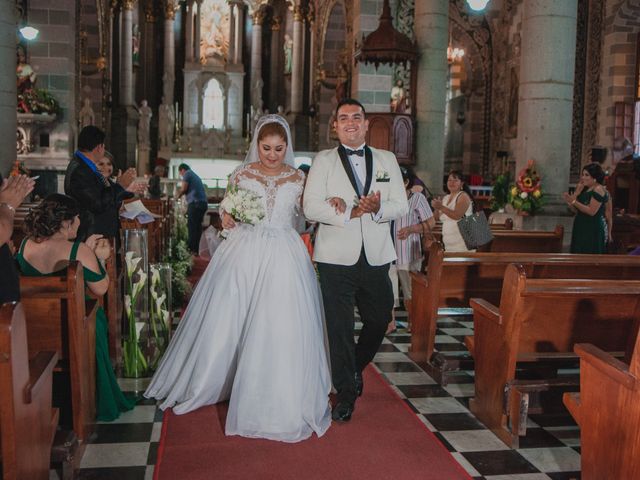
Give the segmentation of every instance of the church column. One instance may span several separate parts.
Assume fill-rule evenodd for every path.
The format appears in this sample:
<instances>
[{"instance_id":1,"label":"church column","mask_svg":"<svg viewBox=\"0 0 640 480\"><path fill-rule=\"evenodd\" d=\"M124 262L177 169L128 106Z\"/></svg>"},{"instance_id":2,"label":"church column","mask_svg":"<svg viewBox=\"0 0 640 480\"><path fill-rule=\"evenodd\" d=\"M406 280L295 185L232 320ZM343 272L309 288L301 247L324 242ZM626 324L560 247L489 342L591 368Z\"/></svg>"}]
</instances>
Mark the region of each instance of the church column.
<instances>
[{"instance_id":1,"label":"church column","mask_svg":"<svg viewBox=\"0 0 640 480\"><path fill-rule=\"evenodd\" d=\"M257 85L263 85L262 72L262 24L264 20L264 14L262 10L258 10L253 15L253 28L252 35L251 58L251 74L252 78L251 82L252 90L251 95L253 100L252 105L255 110L262 107L258 104L257 99L262 99L262 92L255 90Z\"/></svg>"},{"instance_id":2,"label":"church column","mask_svg":"<svg viewBox=\"0 0 640 480\"><path fill-rule=\"evenodd\" d=\"M185 35L186 39L185 44L185 55L187 63L193 62L194 58L193 51L193 22L194 4L196 3L190 0L187 2L186 13L186 22Z\"/></svg>"},{"instance_id":3,"label":"church column","mask_svg":"<svg viewBox=\"0 0 640 480\"><path fill-rule=\"evenodd\" d=\"M236 44L234 50L235 53L234 64L242 63L243 52L244 24L244 10L243 3L236 3L235 30L235 40Z\"/></svg>"},{"instance_id":4,"label":"church column","mask_svg":"<svg viewBox=\"0 0 640 480\"><path fill-rule=\"evenodd\" d=\"M125 0L122 4L122 14L120 53L120 89L119 93L120 105L125 106L133 105L133 67L132 62L133 34L133 11L135 0Z\"/></svg>"},{"instance_id":5,"label":"church column","mask_svg":"<svg viewBox=\"0 0 640 480\"><path fill-rule=\"evenodd\" d=\"M195 31L194 42L195 49L194 58L196 62L200 61L201 34L201 14L200 16L202 5L202 0L196 0L195 21Z\"/></svg>"},{"instance_id":6,"label":"church column","mask_svg":"<svg viewBox=\"0 0 640 480\"><path fill-rule=\"evenodd\" d=\"M309 102L314 104L315 100L314 96L315 84L315 55L314 30L315 16L313 10L310 10L307 16L307 19L309 27L309 85Z\"/></svg>"},{"instance_id":7,"label":"church column","mask_svg":"<svg viewBox=\"0 0 640 480\"><path fill-rule=\"evenodd\" d=\"M293 21L293 44L292 61L291 84L291 113L301 113L303 109L303 69L304 65L303 34L303 23L304 17L301 5L294 6Z\"/></svg>"},{"instance_id":8,"label":"church column","mask_svg":"<svg viewBox=\"0 0 640 480\"><path fill-rule=\"evenodd\" d=\"M279 83L283 77L283 69L280 64L280 50L282 47L280 40L281 19L277 16L273 18L271 28L272 32L271 37L271 57L269 91L269 107L272 113L276 113L279 100L279 91L280 93Z\"/></svg>"},{"instance_id":9,"label":"church column","mask_svg":"<svg viewBox=\"0 0 640 480\"><path fill-rule=\"evenodd\" d=\"M448 39L448 3L440 0L422 0L415 3L415 26L416 38L420 53L420 59L417 68L417 92L410 92L415 99L417 120L416 141L417 172L432 191L440 193L443 187L444 163L445 116L446 104L447 66L446 52Z\"/></svg>"},{"instance_id":10,"label":"church column","mask_svg":"<svg viewBox=\"0 0 640 480\"><path fill-rule=\"evenodd\" d=\"M229 3L229 39L227 59L227 63L231 64L235 63L235 57L236 59L235 51L236 43L235 38L236 32L235 17L235 13L237 9L237 4L233 3Z\"/></svg>"},{"instance_id":11,"label":"church column","mask_svg":"<svg viewBox=\"0 0 640 480\"><path fill-rule=\"evenodd\" d=\"M7 176L16 157L16 133L17 129L16 114L16 106L17 98L15 68L3 68L0 92L0 123L1 127L0 148L0 171L3 177ZM6 66L16 64L16 47L15 38L17 26L15 12L15 2L11 0L0 0L0 63Z\"/></svg>"},{"instance_id":12,"label":"church column","mask_svg":"<svg viewBox=\"0 0 640 480\"><path fill-rule=\"evenodd\" d=\"M164 45L164 60L163 83L163 95L165 100L164 104L172 105L174 100L175 64L175 50L174 23L176 7L174 0L167 0L165 6Z\"/></svg>"},{"instance_id":13,"label":"church column","mask_svg":"<svg viewBox=\"0 0 640 480\"><path fill-rule=\"evenodd\" d=\"M522 23L522 52L520 69L517 148L516 157L516 174L525 167L529 159L535 160L538 171L542 177L542 184L548 203L545 212L553 213L550 203L561 203L561 193L567 191L570 171L575 55L575 43L577 23L577 0L549 1L525 1ZM562 204L557 211L566 212L566 207Z\"/></svg>"}]
</instances>

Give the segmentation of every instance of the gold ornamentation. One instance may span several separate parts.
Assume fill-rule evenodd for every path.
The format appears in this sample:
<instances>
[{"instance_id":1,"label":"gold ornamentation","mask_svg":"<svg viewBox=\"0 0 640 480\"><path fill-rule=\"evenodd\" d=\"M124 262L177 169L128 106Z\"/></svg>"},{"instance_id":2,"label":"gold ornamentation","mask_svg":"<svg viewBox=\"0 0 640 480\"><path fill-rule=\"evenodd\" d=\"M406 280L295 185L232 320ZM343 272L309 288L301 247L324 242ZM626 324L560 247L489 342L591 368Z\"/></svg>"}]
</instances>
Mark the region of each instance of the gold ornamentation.
<instances>
[{"instance_id":1,"label":"gold ornamentation","mask_svg":"<svg viewBox=\"0 0 640 480\"><path fill-rule=\"evenodd\" d=\"M133 10L136 2L136 0L122 0L122 8L125 10Z\"/></svg>"},{"instance_id":2,"label":"gold ornamentation","mask_svg":"<svg viewBox=\"0 0 640 480\"><path fill-rule=\"evenodd\" d=\"M252 16L254 25L262 25L265 19L265 11L262 9L260 9L255 12L254 12Z\"/></svg>"},{"instance_id":3,"label":"gold ornamentation","mask_svg":"<svg viewBox=\"0 0 640 480\"><path fill-rule=\"evenodd\" d=\"M299 5L295 5L293 11L293 15L294 21L296 21L300 22L304 21L304 17L305 17L303 8Z\"/></svg>"},{"instance_id":4,"label":"gold ornamentation","mask_svg":"<svg viewBox=\"0 0 640 480\"><path fill-rule=\"evenodd\" d=\"M175 2L174 4L174 0L166 0L164 7L164 9L165 19L170 20L174 20L177 8Z\"/></svg>"},{"instance_id":5,"label":"gold ornamentation","mask_svg":"<svg viewBox=\"0 0 640 480\"><path fill-rule=\"evenodd\" d=\"M273 31L279 31L281 27L281 18L277 16L274 16L272 20L271 29Z\"/></svg>"}]
</instances>

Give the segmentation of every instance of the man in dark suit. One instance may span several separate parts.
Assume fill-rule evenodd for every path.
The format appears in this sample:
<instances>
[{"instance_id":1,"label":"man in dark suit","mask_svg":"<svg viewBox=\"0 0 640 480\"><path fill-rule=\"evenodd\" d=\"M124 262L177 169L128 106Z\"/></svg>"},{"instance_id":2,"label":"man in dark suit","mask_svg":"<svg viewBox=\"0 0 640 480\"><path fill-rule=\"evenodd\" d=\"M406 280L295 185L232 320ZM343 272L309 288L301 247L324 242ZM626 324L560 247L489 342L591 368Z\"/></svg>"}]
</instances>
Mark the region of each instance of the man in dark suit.
<instances>
[{"instance_id":1,"label":"man in dark suit","mask_svg":"<svg viewBox=\"0 0 640 480\"><path fill-rule=\"evenodd\" d=\"M105 154L105 134L100 128L91 125L83 128L78 136L78 149L75 153L67 168L64 185L65 193L77 200L80 208L80 225L77 238L84 240L91 234L100 234L106 237L117 237L119 224L119 210L122 200L122 193L133 181L136 175L132 172L128 172L118 177L118 184L124 188L117 188L115 184L101 174L96 165Z\"/></svg>"}]
</instances>

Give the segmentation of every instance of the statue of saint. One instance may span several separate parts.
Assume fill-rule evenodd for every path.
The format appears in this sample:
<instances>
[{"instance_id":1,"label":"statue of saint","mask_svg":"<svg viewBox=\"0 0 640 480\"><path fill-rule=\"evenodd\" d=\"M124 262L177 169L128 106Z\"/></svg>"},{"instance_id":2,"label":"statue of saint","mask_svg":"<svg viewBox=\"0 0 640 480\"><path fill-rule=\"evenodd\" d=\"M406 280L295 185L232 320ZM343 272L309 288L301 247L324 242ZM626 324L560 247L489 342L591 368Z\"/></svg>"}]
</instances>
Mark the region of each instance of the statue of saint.
<instances>
[{"instance_id":1,"label":"statue of saint","mask_svg":"<svg viewBox=\"0 0 640 480\"><path fill-rule=\"evenodd\" d=\"M19 95L23 94L34 87L37 77L36 73L30 65L26 61L26 56L22 47L18 47L17 52L17 65L16 69L17 85L17 90Z\"/></svg>"},{"instance_id":2,"label":"statue of saint","mask_svg":"<svg viewBox=\"0 0 640 480\"><path fill-rule=\"evenodd\" d=\"M80 125L80 129L81 129L89 125L95 125L95 115L93 110L91 106L91 101L89 97L85 97L83 101L83 105L79 112L78 116L78 120Z\"/></svg>"},{"instance_id":3,"label":"statue of saint","mask_svg":"<svg viewBox=\"0 0 640 480\"><path fill-rule=\"evenodd\" d=\"M285 34L284 39L284 46L283 44L285 61L284 64L284 74L287 75L292 73L292 57L293 41L289 34Z\"/></svg>"},{"instance_id":4,"label":"statue of saint","mask_svg":"<svg viewBox=\"0 0 640 480\"><path fill-rule=\"evenodd\" d=\"M391 92L391 97L390 102L391 112L396 113L405 113L406 109L406 101L407 99L402 80L397 80L396 84L392 87Z\"/></svg>"},{"instance_id":5,"label":"statue of saint","mask_svg":"<svg viewBox=\"0 0 640 480\"><path fill-rule=\"evenodd\" d=\"M159 144L160 148L164 147L168 147L172 145L172 140L175 117L173 106L165 103L165 98L162 96L162 102L159 107L158 116Z\"/></svg>"},{"instance_id":6,"label":"statue of saint","mask_svg":"<svg viewBox=\"0 0 640 480\"><path fill-rule=\"evenodd\" d=\"M139 109L138 136L138 144L143 145L148 147L150 143L150 123L152 115L153 115L152 110L148 105L147 100L142 100Z\"/></svg>"}]
</instances>

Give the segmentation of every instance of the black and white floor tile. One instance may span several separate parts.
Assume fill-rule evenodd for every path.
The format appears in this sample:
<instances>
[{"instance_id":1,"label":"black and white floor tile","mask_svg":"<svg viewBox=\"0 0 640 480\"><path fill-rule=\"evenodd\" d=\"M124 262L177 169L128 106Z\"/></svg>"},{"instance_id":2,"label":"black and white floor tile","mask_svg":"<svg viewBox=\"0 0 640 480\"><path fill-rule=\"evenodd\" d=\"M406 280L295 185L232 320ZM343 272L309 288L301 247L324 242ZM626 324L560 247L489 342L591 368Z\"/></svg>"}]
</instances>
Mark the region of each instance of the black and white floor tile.
<instances>
[{"instance_id":1,"label":"black and white floor tile","mask_svg":"<svg viewBox=\"0 0 640 480\"><path fill-rule=\"evenodd\" d=\"M521 439L521 449L511 450L471 414L468 408L468 399L474 395L473 371L462 371L444 387L439 385L406 355L410 342L410 335L400 327L395 333L388 335L374 360L374 364L425 425L430 429L474 479L499 480L576 480L580 478L579 430L569 415L553 416L529 416L527 436ZM86 449L77 478L84 479L150 480L153 474L161 428L162 414L151 401L143 401L133 411L123 414L117 421L98 425L95 437ZM465 335L472 333L472 321L467 317L446 317L439 322L435 348L448 353L467 352L462 342ZM144 391L147 381L121 379L121 387L127 391ZM398 311L398 320L402 321L406 313ZM59 478L52 470L51 479Z\"/></svg>"}]
</instances>

